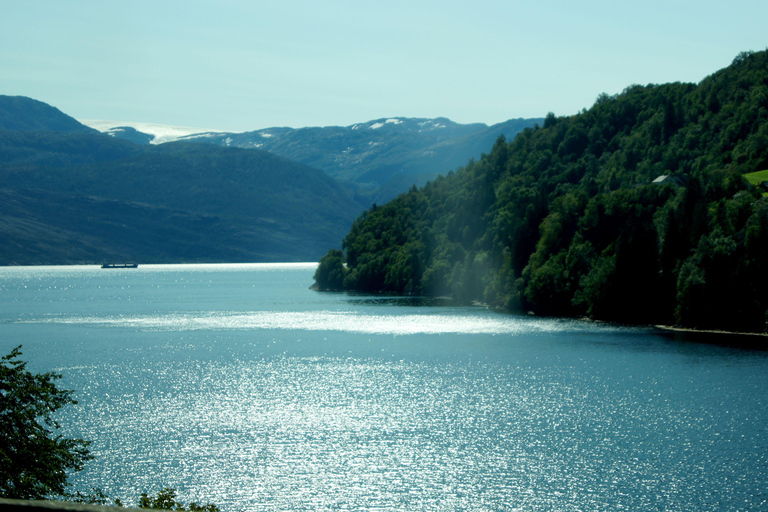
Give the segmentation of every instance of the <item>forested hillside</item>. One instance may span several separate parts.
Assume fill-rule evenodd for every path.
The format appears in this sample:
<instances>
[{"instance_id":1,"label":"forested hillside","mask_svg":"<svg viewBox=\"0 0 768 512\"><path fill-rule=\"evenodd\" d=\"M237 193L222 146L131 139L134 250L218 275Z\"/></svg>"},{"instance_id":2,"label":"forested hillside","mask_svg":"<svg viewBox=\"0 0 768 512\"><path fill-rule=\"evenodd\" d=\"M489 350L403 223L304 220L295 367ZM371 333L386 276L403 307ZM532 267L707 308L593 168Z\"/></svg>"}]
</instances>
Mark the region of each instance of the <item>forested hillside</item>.
<instances>
[{"instance_id":1,"label":"forested hillside","mask_svg":"<svg viewBox=\"0 0 768 512\"><path fill-rule=\"evenodd\" d=\"M544 315L580 316L634 323L657 323L746 331L765 331L768 312L768 201L742 174L768 169L768 52L741 53L730 66L695 84L633 85L617 96L600 95L591 108L571 117L548 116L541 127L527 129L510 142L500 138L488 154L458 170L362 214L341 245L345 251L332 250L323 259L316 276L319 288L451 296Z\"/></svg>"}]
</instances>

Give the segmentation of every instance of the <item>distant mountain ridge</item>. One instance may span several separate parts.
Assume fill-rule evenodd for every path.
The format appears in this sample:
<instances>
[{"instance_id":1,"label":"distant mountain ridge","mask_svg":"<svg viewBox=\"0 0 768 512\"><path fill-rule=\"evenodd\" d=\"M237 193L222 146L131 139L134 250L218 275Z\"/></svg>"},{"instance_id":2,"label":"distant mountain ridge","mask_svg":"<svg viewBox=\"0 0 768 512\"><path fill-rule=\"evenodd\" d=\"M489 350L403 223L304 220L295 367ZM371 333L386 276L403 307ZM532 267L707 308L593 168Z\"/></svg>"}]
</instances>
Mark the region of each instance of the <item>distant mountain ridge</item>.
<instances>
[{"instance_id":1,"label":"distant mountain ridge","mask_svg":"<svg viewBox=\"0 0 768 512\"><path fill-rule=\"evenodd\" d=\"M20 96L10 96L0 95L0 130L47 131L74 133L98 133L95 129L88 127L57 109L45 103L31 98Z\"/></svg>"},{"instance_id":2,"label":"distant mountain ridge","mask_svg":"<svg viewBox=\"0 0 768 512\"><path fill-rule=\"evenodd\" d=\"M413 186L467 163L475 155L479 156L502 133L514 133L538 120L513 120L491 127L481 124L461 125L444 118L430 119L386 118L344 127L308 128L277 128L239 134L212 132L195 133L195 129L138 123L100 123L88 127L50 105L25 97L0 96L0 265L98 263L102 261L179 262L317 261L326 249L345 234L355 217L372 203L389 199Z\"/></svg>"},{"instance_id":3,"label":"distant mountain ridge","mask_svg":"<svg viewBox=\"0 0 768 512\"><path fill-rule=\"evenodd\" d=\"M413 184L419 185L466 164L470 158L479 158L483 152L489 149L501 134L510 140L523 129L542 123L544 118L513 119L491 126L480 123L460 124L445 118L419 118L392 117L373 120L344 127L336 126L299 128L277 127L241 133L205 132L178 135L176 139L223 146L265 150L297 162L322 170L334 178L355 184L368 202L385 201L408 189ZM153 129L137 122L129 127L91 123L114 137L135 139L137 134L132 130ZM173 140L164 133L165 140Z\"/></svg>"},{"instance_id":4,"label":"distant mountain ridge","mask_svg":"<svg viewBox=\"0 0 768 512\"><path fill-rule=\"evenodd\" d=\"M132 122L108 120L81 119L80 122L85 125L116 138L130 140L135 143L156 145L180 140L191 135L210 133L227 133L200 128L145 122Z\"/></svg>"},{"instance_id":5,"label":"distant mountain ridge","mask_svg":"<svg viewBox=\"0 0 768 512\"><path fill-rule=\"evenodd\" d=\"M347 188L321 171L260 150L249 150L180 142L155 146L141 145L107 136L84 126L47 104L24 98L0 97L0 199L0 264L78 264L108 261L169 262L317 261L325 246L343 233L363 207Z\"/></svg>"}]
</instances>

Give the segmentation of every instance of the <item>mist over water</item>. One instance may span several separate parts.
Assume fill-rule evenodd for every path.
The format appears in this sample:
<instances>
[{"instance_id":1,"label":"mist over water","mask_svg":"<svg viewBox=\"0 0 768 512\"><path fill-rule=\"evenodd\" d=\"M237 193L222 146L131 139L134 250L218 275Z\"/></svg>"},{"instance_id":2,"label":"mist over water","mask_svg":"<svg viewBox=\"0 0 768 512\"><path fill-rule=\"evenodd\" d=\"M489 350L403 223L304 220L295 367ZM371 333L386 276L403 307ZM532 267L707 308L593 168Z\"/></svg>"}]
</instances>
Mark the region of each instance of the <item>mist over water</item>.
<instances>
[{"instance_id":1,"label":"mist over water","mask_svg":"<svg viewBox=\"0 0 768 512\"><path fill-rule=\"evenodd\" d=\"M174 486L184 501L212 502L230 510L756 510L768 507L768 356L763 352L696 343L652 330L565 320L509 316L478 308L455 308L420 299L321 293L308 290L315 265L146 266L135 270L53 267L0 269L0 348L4 354L20 343L33 371L59 370L81 403L61 416L69 434L92 440L96 459L72 479L77 489L97 488L132 505L140 494Z\"/></svg>"}]
</instances>

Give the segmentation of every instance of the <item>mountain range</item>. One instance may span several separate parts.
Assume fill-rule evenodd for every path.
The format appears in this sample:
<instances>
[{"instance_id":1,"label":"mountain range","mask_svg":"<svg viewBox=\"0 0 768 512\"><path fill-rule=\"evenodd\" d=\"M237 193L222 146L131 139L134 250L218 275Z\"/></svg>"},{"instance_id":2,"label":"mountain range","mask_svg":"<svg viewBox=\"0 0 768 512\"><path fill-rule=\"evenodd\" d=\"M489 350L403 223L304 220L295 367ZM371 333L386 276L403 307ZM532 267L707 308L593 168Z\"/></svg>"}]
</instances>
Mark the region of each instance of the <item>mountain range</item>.
<instances>
[{"instance_id":1,"label":"mountain range","mask_svg":"<svg viewBox=\"0 0 768 512\"><path fill-rule=\"evenodd\" d=\"M465 163L478 155L484 138L491 136L486 125L461 125L445 120L416 120L400 118L342 128L271 129L245 133L183 133L171 142L156 144L158 137L133 126L91 128L47 104L25 97L0 96L0 264L65 264L116 261L165 262L315 261L345 234L355 217L374 201L401 193L413 184L451 170L449 162ZM495 128L511 130L527 121L520 120ZM415 162L419 154L436 166Z\"/></svg>"},{"instance_id":2,"label":"mountain range","mask_svg":"<svg viewBox=\"0 0 768 512\"><path fill-rule=\"evenodd\" d=\"M470 158L480 157L483 152L489 150L498 136L503 135L510 140L523 129L542 123L543 119L514 119L490 126L481 123L459 124L445 118L430 119L395 117L379 119L344 127L335 126L299 128L276 127L241 133L202 131L190 133L193 129L136 123L92 121L87 123L114 137L147 144L174 141L191 141L221 146L263 150L321 170L335 179L352 184L367 203L388 201L414 184L420 186L441 174L466 164Z\"/></svg>"}]
</instances>

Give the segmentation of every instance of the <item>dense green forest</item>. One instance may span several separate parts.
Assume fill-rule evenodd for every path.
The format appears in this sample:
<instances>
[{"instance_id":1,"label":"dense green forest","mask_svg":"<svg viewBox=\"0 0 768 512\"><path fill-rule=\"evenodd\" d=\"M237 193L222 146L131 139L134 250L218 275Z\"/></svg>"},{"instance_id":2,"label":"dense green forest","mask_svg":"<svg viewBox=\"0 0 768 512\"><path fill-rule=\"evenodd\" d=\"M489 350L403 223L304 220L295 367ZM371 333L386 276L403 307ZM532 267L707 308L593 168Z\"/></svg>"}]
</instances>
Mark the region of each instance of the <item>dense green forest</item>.
<instances>
[{"instance_id":1,"label":"dense green forest","mask_svg":"<svg viewBox=\"0 0 768 512\"><path fill-rule=\"evenodd\" d=\"M442 296L544 315L580 316L632 323L676 324L689 327L763 332L768 314L768 199L742 175L768 169L768 52L744 52L731 65L696 84L632 85L616 96L601 94L591 108L569 117L547 116L542 125L524 131L510 142L500 137L487 155L419 189L415 187L383 206L373 206L355 221L340 250L331 250L322 260L316 275L317 288Z\"/></svg>"}]
</instances>

